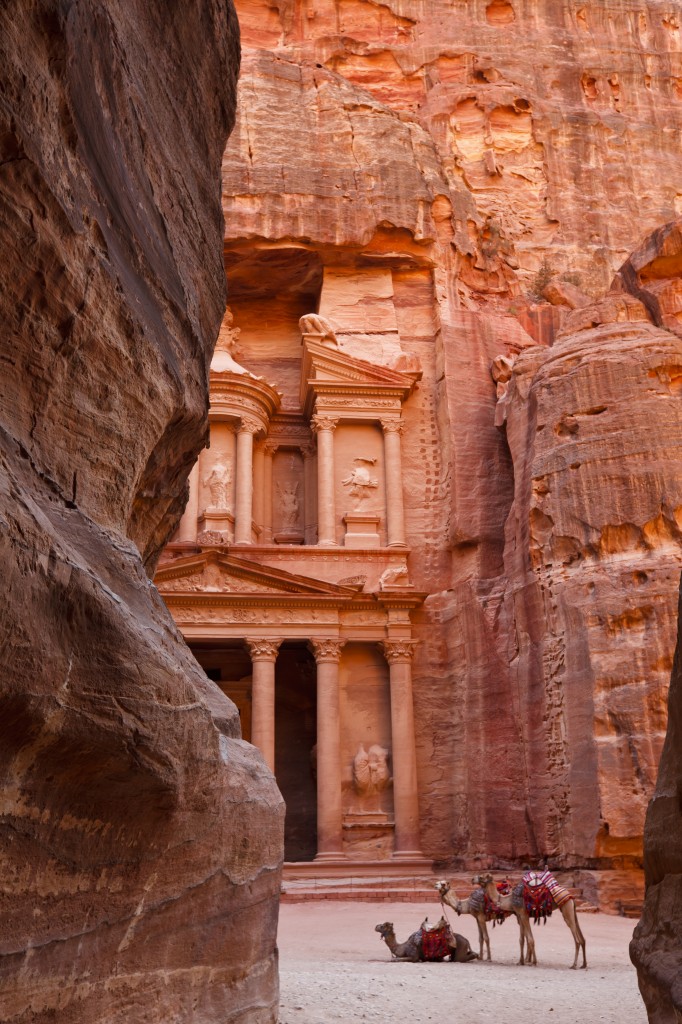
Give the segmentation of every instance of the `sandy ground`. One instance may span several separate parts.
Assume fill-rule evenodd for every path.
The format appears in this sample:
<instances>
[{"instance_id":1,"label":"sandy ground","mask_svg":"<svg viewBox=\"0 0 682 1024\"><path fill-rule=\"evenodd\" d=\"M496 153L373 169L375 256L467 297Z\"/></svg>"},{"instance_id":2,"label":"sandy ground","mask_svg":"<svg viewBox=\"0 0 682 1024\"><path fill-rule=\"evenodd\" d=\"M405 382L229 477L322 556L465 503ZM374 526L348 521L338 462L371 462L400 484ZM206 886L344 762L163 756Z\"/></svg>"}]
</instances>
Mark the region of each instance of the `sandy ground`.
<instances>
[{"instance_id":1,"label":"sandy ground","mask_svg":"<svg viewBox=\"0 0 682 1024\"><path fill-rule=\"evenodd\" d=\"M558 912L544 926L534 927L538 967L518 967L518 928L512 919L490 930L492 962L410 964L391 961L388 950L373 928L378 922L393 921L398 940L403 942L428 914L431 924L441 916L439 904L352 903L324 901L281 905L278 942L280 953L281 1003L279 1024L343 1024L360 1021L396 1024L425 1024L443 1022L462 1024L596 1024L646 1024L646 1015L627 950L635 921L601 914L581 915L580 922L587 941L588 970L570 971L574 949L572 937ZM477 927L472 917L449 914L456 930L467 937L477 952Z\"/></svg>"}]
</instances>

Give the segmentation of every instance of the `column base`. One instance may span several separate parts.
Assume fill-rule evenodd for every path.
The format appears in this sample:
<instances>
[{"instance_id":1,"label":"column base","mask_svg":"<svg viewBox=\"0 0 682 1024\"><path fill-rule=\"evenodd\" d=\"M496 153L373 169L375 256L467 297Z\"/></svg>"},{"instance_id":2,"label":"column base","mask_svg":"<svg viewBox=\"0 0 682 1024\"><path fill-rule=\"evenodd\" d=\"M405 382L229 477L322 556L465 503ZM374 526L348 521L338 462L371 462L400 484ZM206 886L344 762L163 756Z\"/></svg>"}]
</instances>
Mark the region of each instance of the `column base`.
<instances>
[{"instance_id":1,"label":"column base","mask_svg":"<svg viewBox=\"0 0 682 1024\"><path fill-rule=\"evenodd\" d=\"M387 546L391 548L407 549L408 545L405 541L397 541L395 542L389 542Z\"/></svg>"},{"instance_id":2,"label":"column base","mask_svg":"<svg viewBox=\"0 0 682 1024\"><path fill-rule=\"evenodd\" d=\"M317 545L318 547L331 548L337 547L336 542L331 540L323 540L319 541Z\"/></svg>"},{"instance_id":3,"label":"column base","mask_svg":"<svg viewBox=\"0 0 682 1024\"><path fill-rule=\"evenodd\" d=\"M314 863L326 862L329 863L342 863L347 859L341 851L336 851L332 852L325 852L317 853L314 859Z\"/></svg>"},{"instance_id":4,"label":"column base","mask_svg":"<svg viewBox=\"0 0 682 1024\"><path fill-rule=\"evenodd\" d=\"M413 850L399 851L393 852L391 859L394 861L425 861L424 854L418 849Z\"/></svg>"}]
</instances>

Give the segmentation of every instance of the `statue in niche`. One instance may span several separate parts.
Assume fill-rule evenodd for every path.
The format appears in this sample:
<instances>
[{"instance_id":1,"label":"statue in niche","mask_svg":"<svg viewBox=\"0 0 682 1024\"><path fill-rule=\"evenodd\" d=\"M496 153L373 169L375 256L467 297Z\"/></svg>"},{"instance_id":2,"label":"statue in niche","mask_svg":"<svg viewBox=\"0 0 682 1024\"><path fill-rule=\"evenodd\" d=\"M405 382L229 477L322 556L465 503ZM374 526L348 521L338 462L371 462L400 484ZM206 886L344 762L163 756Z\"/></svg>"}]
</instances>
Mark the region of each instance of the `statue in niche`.
<instances>
[{"instance_id":1,"label":"statue in niche","mask_svg":"<svg viewBox=\"0 0 682 1024\"><path fill-rule=\"evenodd\" d=\"M353 781L356 792L362 796L369 796L383 792L388 786L391 781L390 771L388 766L389 750L377 744L372 744L367 752L361 742L353 761Z\"/></svg>"},{"instance_id":2,"label":"statue in niche","mask_svg":"<svg viewBox=\"0 0 682 1024\"><path fill-rule=\"evenodd\" d=\"M373 490L377 489L379 485L377 479L371 476L369 467L374 465L377 460L358 457L353 460L354 467L349 474L341 483L348 488L348 494L355 499L355 509L360 510L369 498Z\"/></svg>"},{"instance_id":3,"label":"statue in niche","mask_svg":"<svg viewBox=\"0 0 682 1024\"><path fill-rule=\"evenodd\" d=\"M293 529L297 526L299 517L300 503L298 497L299 483L289 482L283 485L279 483L277 485L280 503L279 510L282 526L286 529Z\"/></svg>"},{"instance_id":4,"label":"statue in niche","mask_svg":"<svg viewBox=\"0 0 682 1024\"><path fill-rule=\"evenodd\" d=\"M213 466L210 473L204 479L204 485L208 487L211 499L210 509L227 509L229 506L229 487L232 478L230 468L221 462L216 462Z\"/></svg>"}]
</instances>

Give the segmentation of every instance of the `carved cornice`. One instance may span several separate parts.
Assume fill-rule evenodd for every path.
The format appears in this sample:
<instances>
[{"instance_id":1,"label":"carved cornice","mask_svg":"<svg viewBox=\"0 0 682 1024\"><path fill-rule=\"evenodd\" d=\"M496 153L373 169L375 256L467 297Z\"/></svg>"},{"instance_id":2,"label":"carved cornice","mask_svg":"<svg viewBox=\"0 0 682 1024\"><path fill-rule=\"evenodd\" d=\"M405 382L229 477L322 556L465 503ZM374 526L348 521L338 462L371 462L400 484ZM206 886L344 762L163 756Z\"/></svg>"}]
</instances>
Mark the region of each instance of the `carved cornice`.
<instances>
[{"instance_id":1,"label":"carved cornice","mask_svg":"<svg viewBox=\"0 0 682 1024\"><path fill-rule=\"evenodd\" d=\"M282 638L274 639L259 639L246 637L245 642L248 647L252 661L275 661L280 647L283 640Z\"/></svg>"},{"instance_id":2,"label":"carved cornice","mask_svg":"<svg viewBox=\"0 0 682 1024\"><path fill-rule=\"evenodd\" d=\"M338 662L342 649L346 642L345 640L333 639L314 639L310 641L310 647L317 662Z\"/></svg>"},{"instance_id":3,"label":"carved cornice","mask_svg":"<svg viewBox=\"0 0 682 1024\"><path fill-rule=\"evenodd\" d=\"M417 645L417 641L405 640L389 640L381 642L381 646L387 661L390 663L405 662L411 662L415 649Z\"/></svg>"}]
</instances>

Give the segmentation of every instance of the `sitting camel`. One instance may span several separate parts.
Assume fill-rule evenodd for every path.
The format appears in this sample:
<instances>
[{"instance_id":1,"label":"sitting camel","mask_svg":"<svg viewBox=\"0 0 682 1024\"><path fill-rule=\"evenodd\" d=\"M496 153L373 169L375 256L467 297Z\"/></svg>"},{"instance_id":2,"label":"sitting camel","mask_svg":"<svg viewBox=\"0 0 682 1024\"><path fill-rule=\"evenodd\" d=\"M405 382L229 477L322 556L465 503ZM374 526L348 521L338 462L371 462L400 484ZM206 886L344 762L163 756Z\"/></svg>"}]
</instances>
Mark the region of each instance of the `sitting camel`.
<instances>
[{"instance_id":1,"label":"sitting camel","mask_svg":"<svg viewBox=\"0 0 682 1024\"><path fill-rule=\"evenodd\" d=\"M487 952L486 960L491 961L490 945L487 927L484 893L481 889L474 890L466 900L459 900L456 895L451 892L449 884L444 879L436 883L435 887L439 894L442 902L451 907L458 915L467 914L473 915L478 925L479 941L479 959L483 961L483 948L485 944Z\"/></svg>"},{"instance_id":2,"label":"sitting camel","mask_svg":"<svg viewBox=\"0 0 682 1024\"><path fill-rule=\"evenodd\" d=\"M520 945L520 958L518 962L521 965L527 964L537 965L534 939L528 915L523 901L523 883L515 886L511 893L505 894L500 893L491 874L486 874L472 879L479 884L490 901L507 915L515 914L519 925ZM526 946L526 954L524 958L524 941Z\"/></svg>"},{"instance_id":3,"label":"sitting camel","mask_svg":"<svg viewBox=\"0 0 682 1024\"><path fill-rule=\"evenodd\" d=\"M426 959L423 952L422 937L422 929L428 928L426 920L418 931L411 934L405 942L401 943L397 942L393 924L389 922L378 924L375 929L386 943L392 955L392 959L410 962L418 962ZM444 927L448 929L446 935L451 962L468 962L479 957L471 949L470 944L464 936L451 932L446 920L443 916L431 930L437 930Z\"/></svg>"}]
</instances>

